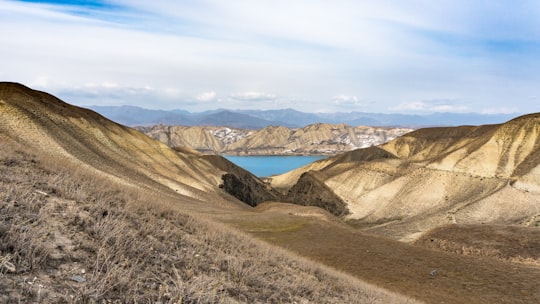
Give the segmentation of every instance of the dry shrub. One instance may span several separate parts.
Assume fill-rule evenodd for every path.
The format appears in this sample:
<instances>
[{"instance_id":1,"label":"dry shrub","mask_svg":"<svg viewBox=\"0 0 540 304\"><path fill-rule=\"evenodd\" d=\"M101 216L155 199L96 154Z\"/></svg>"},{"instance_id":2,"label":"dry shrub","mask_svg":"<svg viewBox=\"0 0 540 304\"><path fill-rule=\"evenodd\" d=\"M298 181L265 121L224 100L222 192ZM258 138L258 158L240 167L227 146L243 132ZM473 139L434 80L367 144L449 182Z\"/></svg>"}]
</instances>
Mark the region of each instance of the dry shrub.
<instances>
[{"instance_id":1,"label":"dry shrub","mask_svg":"<svg viewBox=\"0 0 540 304\"><path fill-rule=\"evenodd\" d=\"M61 159L39 158L16 147L3 145L0 154L0 262L14 264L16 271L2 267L0 285L0 302L18 300L24 302L76 302L99 303L111 301L134 303L401 303L410 301L362 283L355 279L296 256L196 214L189 214L179 208L177 202L179 198L117 184Z\"/></svg>"}]
</instances>

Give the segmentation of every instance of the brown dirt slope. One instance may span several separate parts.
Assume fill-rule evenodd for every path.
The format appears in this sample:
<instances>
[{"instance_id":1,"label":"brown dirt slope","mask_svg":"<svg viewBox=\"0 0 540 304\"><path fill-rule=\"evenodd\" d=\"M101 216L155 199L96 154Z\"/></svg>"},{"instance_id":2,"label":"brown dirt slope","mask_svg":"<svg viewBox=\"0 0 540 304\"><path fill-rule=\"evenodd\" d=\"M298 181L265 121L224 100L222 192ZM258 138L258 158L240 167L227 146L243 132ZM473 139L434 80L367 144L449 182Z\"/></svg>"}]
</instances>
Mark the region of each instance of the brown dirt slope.
<instances>
[{"instance_id":1,"label":"brown dirt slope","mask_svg":"<svg viewBox=\"0 0 540 304\"><path fill-rule=\"evenodd\" d=\"M55 97L46 93L32 90L19 84L9 83L0 83L0 132L28 146L37 146L48 153L71 161L127 184L143 187L151 186L175 191L189 197L227 206L235 206L218 195L223 172L197 154L185 150L181 152L175 151L163 144L146 136L138 131L116 124L91 111L66 104Z\"/></svg>"},{"instance_id":2,"label":"brown dirt slope","mask_svg":"<svg viewBox=\"0 0 540 304\"><path fill-rule=\"evenodd\" d=\"M347 226L322 209L279 203L267 203L255 208L238 206L238 201L222 192L214 182L220 183L224 172L199 155L184 148L178 152L101 118L95 114L58 102L52 102L50 97L18 85L4 84L0 87L0 265L0 301L25 302L93 302L281 303L407 303L408 298L393 295L346 275L334 273L321 265L326 264L348 272L356 277L430 303L538 303L540 299L537 279L540 275L537 268L473 256L463 257L366 234ZM387 180L397 180L412 173L416 174L406 181L412 183L433 170L416 163L406 164L396 157L341 164L317 175L317 180L327 185L342 178L338 168L352 168L361 175L372 172L370 179L364 179L362 189L375 189ZM525 201L530 198L518 189L500 187L500 178L491 178L488 185L515 201ZM248 236L233 232L215 221L222 221L289 250L284 251L256 242ZM534 169L525 174L528 185L521 178L513 184L523 187L534 183ZM472 211L488 214L480 208L466 213L454 212L455 219L477 218ZM490 192L480 187L469 187L469 180L463 179L462 189L475 193ZM428 180L440 182L430 189L433 193L447 181L433 174ZM400 221L396 215L390 224L371 228L405 229L392 223ZM314 264L292 255L290 251L315 259ZM485 204L486 210L493 210L493 202ZM200 218L207 218L210 223L202 225ZM330 163L322 162L315 166L326 167ZM451 200L459 200L457 191ZM340 182L347 188L353 183Z\"/></svg>"},{"instance_id":3,"label":"brown dirt slope","mask_svg":"<svg viewBox=\"0 0 540 304\"><path fill-rule=\"evenodd\" d=\"M531 114L514 119L504 124L480 126L466 126L451 128L429 128L414 131L383 145L349 152L273 178L270 183L282 192L294 186L303 172L314 170L322 173L324 184L346 203L350 214L347 218L359 227L404 241L410 241L432 228L453 223L464 224L487 223L503 225L517 225L528 226L540 213L540 114ZM309 195L316 196L316 192Z\"/></svg>"},{"instance_id":4,"label":"brown dirt slope","mask_svg":"<svg viewBox=\"0 0 540 304\"><path fill-rule=\"evenodd\" d=\"M37 147L27 148L0 134L0 303L305 303L416 303L409 299L389 293L351 277L298 257L233 230L225 225L204 219L201 214L225 214L232 209L220 209L213 203L211 209L202 207L201 202L176 193L150 187L132 187L124 183L119 183L94 170L87 170L67 159L45 153ZM186 210L186 206L198 206L197 210Z\"/></svg>"},{"instance_id":5,"label":"brown dirt slope","mask_svg":"<svg viewBox=\"0 0 540 304\"><path fill-rule=\"evenodd\" d=\"M172 126L158 125L150 128L140 128L145 134L166 144L171 147L188 147L204 153L211 153L216 154L221 152L225 145L214 136L212 135L211 131L217 128L195 126L191 127L183 126Z\"/></svg>"},{"instance_id":6,"label":"brown dirt slope","mask_svg":"<svg viewBox=\"0 0 540 304\"><path fill-rule=\"evenodd\" d=\"M206 126L202 127L198 126L189 127L185 126L175 126L159 125L148 127L136 127L147 135L172 147L184 146L192 148L206 154L272 155L322 154L333 155L360 147L366 147L384 143L412 130L407 128L386 128L362 126L349 126L342 124L329 124L317 123L301 128L290 129L282 126L271 126L258 130L248 130Z\"/></svg>"},{"instance_id":7,"label":"brown dirt slope","mask_svg":"<svg viewBox=\"0 0 540 304\"><path fill-rule=\"evenodd\" d=\"M386 142L398 136L411 131L411 129L401 128L380 128L361 126L354 127L341 124L338 125L318 123L301 128L295 129L290 129L280 126L272 126L256 131L239 141L225 147L222 153L255 154L264 154L268 155L277 154L323 154L334 155L337 153L348 151L357 147L361 147L379 144Z\"/></svg>"},{"instance_id":8,"label":"brown dirt slope","mask_svg":"<svg viewBox=\"0 0 540 304\"><path fill-rule=\"evenodd\" d=\"M299 206L289 208L282 204L264 204L256 208L265 209L258 213L250 213L250 216L229 218L227 222L271 243L276 244L321 263L352 274L366 281L379 286L384 286L396 292L430 303L538 303L540 299L540 284L538 280L540 273L540 268L520 263L512 263L489 257L467 256L433 250L371 235L350 227L336 220L325 220L328 216L309 211L313 216L299 216ZM282 211L274 213L263 212L274 208Z\"/></svg>"},{"instance_id":9,"label":"brown dirt slope","mask_svg":"<svg viewBox=\"0 0 540 304\"><path fill-rule=\"evenodd\" d=\"M465 255L472 256L493 257L505 261L517 262L523 264L540 266L540 227L540 217L535 224L536 228L526 227L494 225L458 225L454 224L436 228L426 233L413 244L445 252L450 252Z\"/></svg>"}]
</instances>

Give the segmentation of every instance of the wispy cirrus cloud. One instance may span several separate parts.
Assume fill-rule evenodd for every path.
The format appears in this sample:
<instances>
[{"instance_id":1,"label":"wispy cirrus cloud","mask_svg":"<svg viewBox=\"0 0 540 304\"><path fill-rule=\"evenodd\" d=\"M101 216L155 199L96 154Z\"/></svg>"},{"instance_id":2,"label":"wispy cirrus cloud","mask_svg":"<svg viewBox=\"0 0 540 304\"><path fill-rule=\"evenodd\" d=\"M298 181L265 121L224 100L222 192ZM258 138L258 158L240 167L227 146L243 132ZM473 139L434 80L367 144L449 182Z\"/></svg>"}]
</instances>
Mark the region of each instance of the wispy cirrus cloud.
<instances>
[{"instance_id":1,"label":"wispy cirrus cloud","mask_svg":"<svg viewBox=\"0 0 540 304\"><path fill-rule=\"evenodd\" d=\"M540 4L536 1L504 2L439 1L435 2L371 1L336 0L260 1L239 0L225 2L216 0L156 1L128 0L46 1L0 1L0 58L6 58L1 62L0 79L30 84L40 77L43 88L55 94L78 89L81 95L88 91L84 84L106 82L119 84L119 88L107 90L116 92L114 101L144 106L167 105L181 107L188 102L192 110L206 110L213 105L199 95L209 88L225 97L215 96L221 107L235 106L242 102L258 102L257 107L290 107L306 111L351 106L365 106L366 110L383 112L392 109L419 111L463 111L465 103L468 111L508 107L509 101L522 111L538 109L527 97L539 95L540 43ZM154 91L142 93L147 96L141 99L121 87L141 88L152 87ZM451 95L464 104L434 104L429 100L440 100ZM362 92L361 99L350 93L329 98L333 92ZM104 87L95 93L103 92L102 103L111 96ZM260 92L262 87L272 94ZM371 101L362 105L366 97Z\"/></svg>"},{"instance_id":2,"label":"wispy cirrus cloud","mask_svg":"<svg viewBox=\"0 0 540 304\"><path fill-rule=\"evenodd\" d=\"M401 103L396 106L391 108L392 111L403 112L428 113L438 112L461 113L466 112L471 110L466 106L462 105L457 102L449 100L430 100L426 101L418 101Z\"/></svg>"},{"instance_id":3,"label":"wispy cirrus cloud","mask_svg":"<svg viewBox=\"0 0 540 304\"><path fill-rule=\"evenodd\" d=\"M129 97L139 100L149 99L163 94L163 91L157 92L152 86L143 86L137 87L128 85L124 85L112 82L93 83L89 82L78 86L68 86L64 84L49 84L45 87L50 87L57 91L59 95L66 99L76 101L80 104L93 105L105 105L109 104L114 105L118 105L123 104L124 100Z\"/></svg>"},{"instance_id":4,"label":"wispy cirrus cloud","mask_svg":"<svg viewBox=\"0 0 540 304\"><path fill-rule=\"evenodd\" d=\"M248 92L244 92L232 94L229 96L233 99L243 101L252 101L256 102L265 101L273 101L277 99L276 95L263 92L249 91Z\"/></svg>"},{"instance_id":5,"label":"wispy cirrus cloud","mask_svg":"<svg viewBox=\"0 0 540 304\"><path fill-rule=\"evenodd\" d=\"M217 95L215 91L209 91L198 94L196 97L196 100L203 102L209 102L215 100Z\"/></svg>"},{"instance_id":6,"label":"wispy cirrus cloud","mask_svg":"<svg viewBox=\"0 0 540 304\"><path fill-rule=\"evenodd\" d=\"M520 112L518 108L516 107L503 107L499 108L488 108L484 109L479 113L486 114L511 114L518 113Z\"/></svg>"},{"instance_id":7,"label":"wispy cirrus cloud","mask_svg":"<svg viewBox=\"0 0 540 304\"><path fill-rule=\"evenodd\" d=\"M346 107L353 106L362 106L366 104L366 103L356 96L352 95L345 95L341 94L343 95L338 95L333 97L332 100L335 105L340 106L348 106Z\"/></svg>"}]
</instances>

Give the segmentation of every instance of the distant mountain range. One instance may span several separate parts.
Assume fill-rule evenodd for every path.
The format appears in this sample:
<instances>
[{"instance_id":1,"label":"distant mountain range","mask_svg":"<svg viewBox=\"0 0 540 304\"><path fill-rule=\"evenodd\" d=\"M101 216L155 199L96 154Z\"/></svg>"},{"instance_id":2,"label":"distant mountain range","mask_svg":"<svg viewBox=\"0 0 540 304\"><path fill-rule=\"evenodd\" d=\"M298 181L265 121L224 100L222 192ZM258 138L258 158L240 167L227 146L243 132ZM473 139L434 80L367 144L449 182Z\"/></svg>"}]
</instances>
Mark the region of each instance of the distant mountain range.
<instances>
[{"instance_id":1,"label":"distant mountain range","mask_svg":"<svg viewBox=\"0 0 540 304\"><path fill-rule=\"evenodd\" d=\"M449 126L490 124L501 123L511 119L516 115L508 114L453 113L436 113L424 115L396 114L368 113L362 112L310 113L303 112L292 109L270 110L227 110L223 109L194 113L182 110L153 110L132 106L87 106L87 107L116 122L130 126L147 126L160 124L171 125L196 126L223 126L235 128L256 129L279 125L292 128L305 126L317 123L340 124L342 123L353 126L378 126L409 127L414 128L430 126Z\"/></svg>"}]
</instances>

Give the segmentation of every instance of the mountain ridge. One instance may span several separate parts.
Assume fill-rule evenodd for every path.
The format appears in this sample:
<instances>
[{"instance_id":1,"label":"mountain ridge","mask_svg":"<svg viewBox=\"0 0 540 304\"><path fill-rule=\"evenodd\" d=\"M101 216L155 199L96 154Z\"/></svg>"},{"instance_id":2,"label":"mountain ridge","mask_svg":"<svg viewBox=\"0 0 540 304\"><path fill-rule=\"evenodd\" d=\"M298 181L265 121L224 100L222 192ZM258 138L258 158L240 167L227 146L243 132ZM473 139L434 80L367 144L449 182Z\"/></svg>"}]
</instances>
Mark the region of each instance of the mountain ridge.
<instances>
[{"instance_id":1,"label":"mountain ridge","mask_svg":"<svg viewBox=\"0 0 540 304\"><path fill-rule=\"evenodd\" d=\"M282 126L270 126L256 130L239 129L224 127L173 126L159 125L148 127L135 127L145 134L172 147L186 146L206 154L252 155L333 155L358 148L379 145L413 130L406 128L392 128L359 126L354 127L343 124L338 125L318 123L301 128L289 128Z\"/></svg>"},{"instance_id":2,"label":"mountain ridge","mask_svg":"<svg viewBox=\"0 0 540 304\"><path fill-rule=\"evenodd\" d=\"M222 109L193 113L183 110L153 110L132 106L85 106L112 120L128 126L146 126L159 124L193 126L223 126L250 129L258 129L274 125L280 125L292 128L299 128L318 123L357 125L365 125L381 127L403 127L416 128L434 126L476 125L485 124L501 123L514 117L514 114L449 113L436 113L420 115L416 114L394 114L359 112L307 113L292 109L270 110L240 110ZM228 118L234 113L238 119L232 121ZM222 111L225 115L217 115Z\"/></svg>"}]
</instances>

